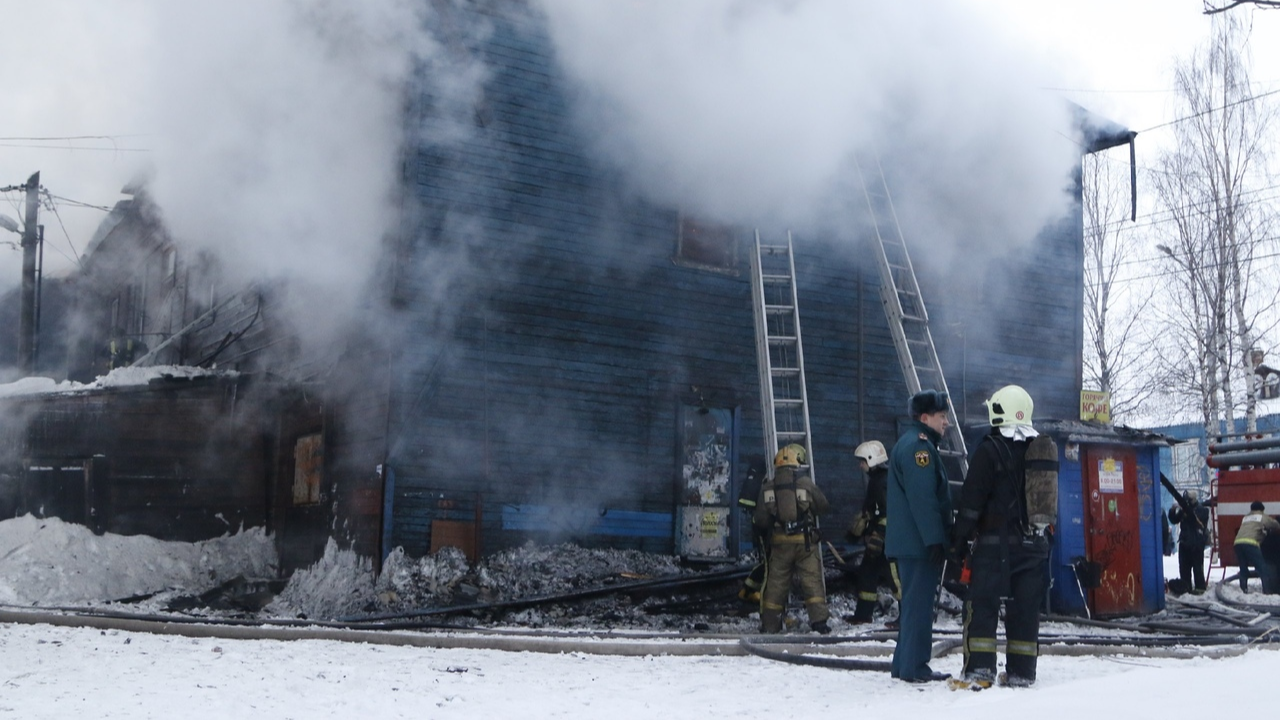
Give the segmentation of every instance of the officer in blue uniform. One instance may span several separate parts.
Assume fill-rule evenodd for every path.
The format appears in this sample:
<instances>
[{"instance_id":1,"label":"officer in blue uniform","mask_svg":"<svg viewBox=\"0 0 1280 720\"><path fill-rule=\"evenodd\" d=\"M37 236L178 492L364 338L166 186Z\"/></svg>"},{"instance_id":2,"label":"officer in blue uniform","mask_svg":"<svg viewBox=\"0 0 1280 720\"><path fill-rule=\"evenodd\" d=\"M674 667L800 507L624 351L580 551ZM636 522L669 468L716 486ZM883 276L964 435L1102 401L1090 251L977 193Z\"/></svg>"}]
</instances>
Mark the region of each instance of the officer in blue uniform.
<instances>
[{"instance_id":1,"label":"officer in blue uniform","mask_svg":"<svg viewBox=\"0 0 1280 720\"><path fill-rule=\"evenodd\" d=\"M946 545L950 539L953 517L949 486L937 446L949 426L947 393L925 390L911 397L909 409L913 422L891 451L887 493L886 555L896 562L901 593L898 639L892 662L892 677L914 683L944 680L950 675L932 671L928 664L931 656L934 597L942 575Z\"/></svg>"}]
</instances>

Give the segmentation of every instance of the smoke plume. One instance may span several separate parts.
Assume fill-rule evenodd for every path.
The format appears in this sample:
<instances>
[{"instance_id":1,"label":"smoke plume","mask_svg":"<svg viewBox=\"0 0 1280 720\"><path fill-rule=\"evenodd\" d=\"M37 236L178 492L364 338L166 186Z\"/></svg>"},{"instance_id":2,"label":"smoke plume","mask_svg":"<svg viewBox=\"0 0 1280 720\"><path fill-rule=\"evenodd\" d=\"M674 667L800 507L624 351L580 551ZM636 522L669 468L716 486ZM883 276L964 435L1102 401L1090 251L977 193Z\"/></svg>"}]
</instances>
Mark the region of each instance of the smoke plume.
<instances>
[{"instance_id":1,"label":"smoke plume","mask_svg":"<svg viewBox=\"0 0 1280 720\"><path fill-rule=\"evenodd\" d=\"M1024 242L1067 209L1069 174L1081 151L1073 136L1063 101L1031 87L1024 74L1025 59L953 2L919 4L838 0L653 0L646 2L582 2L578 0L538 0L549 19L560 58L578 87L579 120L597 152L625 173L640 193L651 199L726 222L762 225L774 224L839 233L861 213L861 191L852 172L852 158L880 156L911 238L936 250L994 240Z\"/></svg>"}]
</instances>

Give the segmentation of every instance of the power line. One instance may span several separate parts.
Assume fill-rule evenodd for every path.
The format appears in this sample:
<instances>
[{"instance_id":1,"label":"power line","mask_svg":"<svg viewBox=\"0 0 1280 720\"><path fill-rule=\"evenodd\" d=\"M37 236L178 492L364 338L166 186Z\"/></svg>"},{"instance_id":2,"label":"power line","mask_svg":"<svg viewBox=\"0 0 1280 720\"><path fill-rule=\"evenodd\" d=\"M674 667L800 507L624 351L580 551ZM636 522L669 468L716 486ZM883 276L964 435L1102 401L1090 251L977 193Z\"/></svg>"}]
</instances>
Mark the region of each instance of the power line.
<instances>
[{"instance_id":1,"label":"power line","mask_svg":"<svg viewBox=\"0 0 1280 720\"><path fill-rule=\"evenodd\" d=\"M119 148L97 147L69 146L46 145L11 143L0 142L0 147L53 150L68 151L78 151L132 153L149 153L152 151L148 148Z\"/></svg>"},{"instance_id":2,"label":"power line","mask_svg":"<svg viewBox=\"0 0 1280 720\"><path fill-rule=\"evenodd\" d=\"M49 141L96 140L106 140L115 141L121 138L144 137L148 137L148 134L124 134L120 135L90 135L68 136L12 136L8 137L0 136L0 142L15 141L38 141L42 142Z\"/></svg>"},{"instance_id":3,"label":"power line","mask_svg":"<svg viewBox=\"0 0 1280 720\"><path fill-rule=\"evenodd\" d=\"M74 255L74 259L70 257L66 258L78 266L81 264L81 259L67 230L58 210L57 206L53 201L53 197L46 189L44 193L48 201L46 207L51 210L57 219L67 241L69 247ZM66 255L59 249L58 251L66 257Z\"/></svg>"},{"instance_id":4,"label":"power line","mask_svg":"<svg viewBox=\"0 0 1280 720\"><path fill-rule=\"evenodd\" d=\"M89 203L51 194L46 191L46 195L50 198L60 200L66 203L74 206L100 210L106 212L111 212L112 208L104 206L96 205Z\"/></svg>"},{"instance_id":5,"label":"power line","mask_svg":"<svg viewBox=\"0 0 1280 720\"><path fill-rule=\"evenodd\" d=\"M1182 271L1175 269L1139 276L1132 276L1120 278L1116 278L1115 282L1128 282L1151 279L1175 275ZM1280 251L1253 256L1250 261L1280 258ZM1149 258L1125 262L1118 264L1148 263L1160 261L1160 258ZM1212 269L1224 266L1227 262L1214 262L1201 265L1202 269ZM1259 241L1263 242L1280 239L1280 236L1272 236ZM1086 280L1086 284L1095 287L1100 286L1097 282L1091 283Z\"/></svg>"},{"instance_id":6,"label":"power line","mask_svg":"<svg viewBox=\"0 0 1280 720\"><path fill-rule=\"evenodd\" d=\"M1243 98L1220 106L1207 109L1191 115L1179 118L1138 131L1140 133L1150 132L1150 131L1194 119L1214 112L1228 109L1248 102L1252 102L1262 98L1280 93L1280 88Z\"/></svg>"}]
</instances>

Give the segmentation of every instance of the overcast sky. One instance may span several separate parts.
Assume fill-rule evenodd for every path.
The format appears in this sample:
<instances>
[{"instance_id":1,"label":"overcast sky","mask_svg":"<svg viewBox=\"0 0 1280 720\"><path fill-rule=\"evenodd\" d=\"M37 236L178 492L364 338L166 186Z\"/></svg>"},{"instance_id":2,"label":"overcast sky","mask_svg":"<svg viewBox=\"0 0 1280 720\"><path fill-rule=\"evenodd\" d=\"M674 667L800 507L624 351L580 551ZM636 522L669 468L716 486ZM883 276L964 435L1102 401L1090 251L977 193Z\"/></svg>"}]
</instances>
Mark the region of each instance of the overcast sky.
<instances>
[{"instance_id":1,"label":"overcast sky","mask_svg":"<svg viewBox=\"0 0 1280 720\"><path fill-rule=\"evenodd\" d=\"M195 10L158 0L48 0L11 7L0 60L8 70L0 126L0 186L21 184L35 170L56 201L58 214L44 213L49 273L66 272L104 214L76 203L109 208L129 181L149 172L173 226L192 240L274 273L296 270L303 255L307 271L323 276L331 268L367 267L367 256L351 239L385 223L394 171L394 86L412 55L433 52L424 39L402 32L412 16L412 0L378 0L353 11L340 3L316 0L301 19L290 2L234 0ZM1139 149L1144 152L1169 134L1156 127L1171 120L1169 64L1201 41L1210 24L1198 0L1073 0L1069 2L1026 2L1022 0L938 0L931 13L917 20L955 59L927 57L909 43L898 50L913 77L947 78L950 66L983 67L1028 80L1046 93L1059 93L1140 132ZM1280 12L1237 10L1255 16L1255 76L1262 91L1280 86ZM846 0L801 0L791 3L761 2L757 19L789 4L820 22L823 12L838 20L858 15ZM847 46L871 43L875 32L843 32L835 25L796 56L855 52ZM771 26L780 38L809 26L782 22L785 13L774 12L778 23L754 28L753 47L769 48ZM545 0L548 8L589 20L598 4L589 0ZM18 253L0 245L0 288L18 282ZM16 218L19 193L0 194L0 211ZM821 85L790 88L799 102L813 100ZM866 13L877 18L895 14L882 2L867 2ZM618 4L642 16L643 3ZM1001 92L994 80L982 91ZM715 68L698 68L712 78Z\"/></svg>"}]
</instances>

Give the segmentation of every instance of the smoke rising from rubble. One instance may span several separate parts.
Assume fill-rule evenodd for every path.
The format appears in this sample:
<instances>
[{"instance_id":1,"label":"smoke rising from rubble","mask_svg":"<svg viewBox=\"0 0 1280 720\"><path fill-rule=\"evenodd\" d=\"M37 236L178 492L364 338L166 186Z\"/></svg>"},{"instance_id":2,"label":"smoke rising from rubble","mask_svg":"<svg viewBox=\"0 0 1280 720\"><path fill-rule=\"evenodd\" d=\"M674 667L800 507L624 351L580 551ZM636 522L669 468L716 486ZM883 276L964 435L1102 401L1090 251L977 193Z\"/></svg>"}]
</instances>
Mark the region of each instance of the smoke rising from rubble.
<instances>
[{"instance_id":1,"label":"smoke rising from rubble","mask_svg":"<svg viewBox=\"0 0 1280 720\"><path fill-rule=\"evenodd\" d=\"M997 240L1027 241L1067 209L1070 171L1082 151L1072 138L1065 102L1030 86L1020 71L1026 60L952 2L930 3L927 13L915 4L829 0L727 0L588 3L575 0L539 0L549 19L561 61L580 88L579 119L597 151L626 173L643 196L721 221L749 225L784 223L792 227L847 235L864 208L850 162L854 153L879 152L910 241L936 249Z\"/></svg>"}]
</instances>

